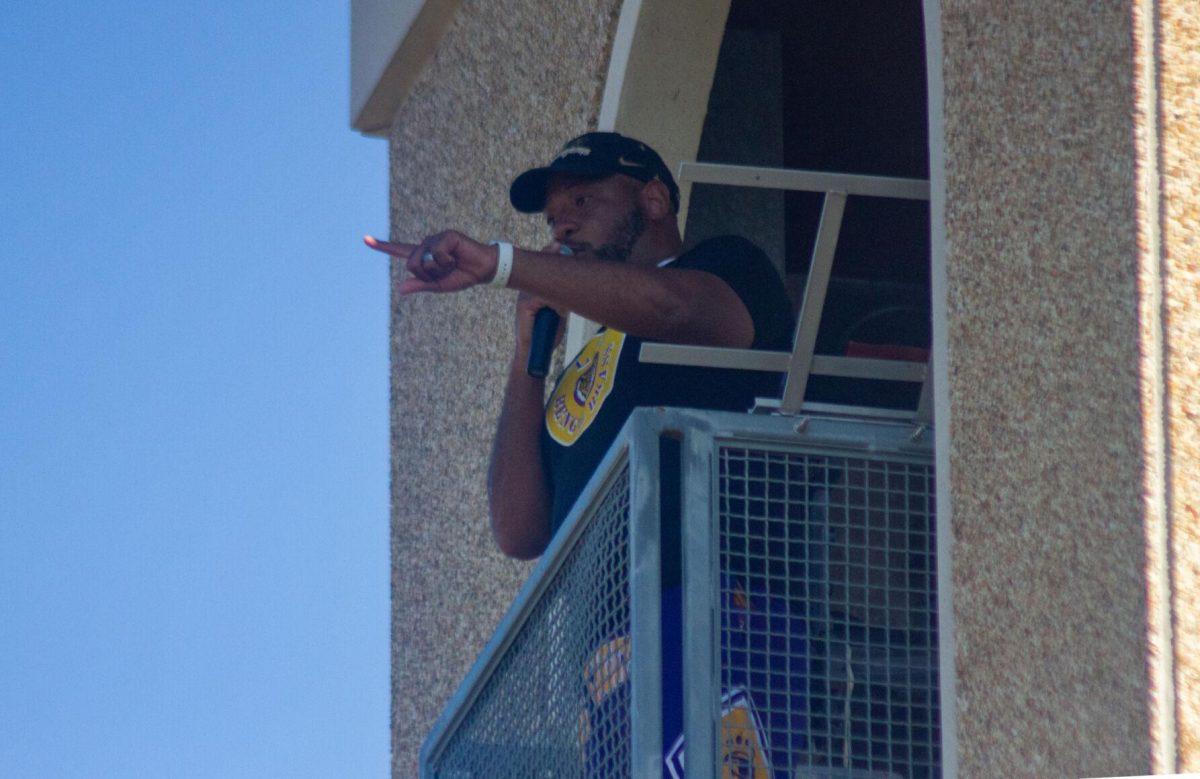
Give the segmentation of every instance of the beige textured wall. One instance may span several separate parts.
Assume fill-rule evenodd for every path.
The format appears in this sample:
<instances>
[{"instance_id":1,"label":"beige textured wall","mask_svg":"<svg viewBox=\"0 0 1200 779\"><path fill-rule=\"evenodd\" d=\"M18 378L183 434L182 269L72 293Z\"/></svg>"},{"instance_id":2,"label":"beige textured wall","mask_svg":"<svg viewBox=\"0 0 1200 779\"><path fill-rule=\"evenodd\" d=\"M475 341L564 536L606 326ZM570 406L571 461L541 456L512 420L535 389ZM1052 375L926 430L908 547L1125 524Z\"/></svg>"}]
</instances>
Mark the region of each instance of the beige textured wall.
<instances>
[{"instance_id":1,"label":"beige textured wall","mask_svg":"<svg viewBox=\"0 0 1200 779\"><path fill-rule=\"evenodd\" d=\"M1176 761L1174 653L1171 625L1171 579L1169 569L1169 512L1167 504L1168 440L1165 417L1165 379L1162 304L1160 145L1158 109L1157 17L1152 1L1134 2L1135 86L1135 113L1138 178L1138 201L1139 295L1141 356L1144 477L1144 521L1146 526L1148 631L1153 766L1156 772L1173 772Z\"/></svg>"},{"instance_id":2,"label":"beige textured wall","mask_svg":"<svg viewBox=\"0 0 1200 779\"><path fill-rule=\"evenodd\" d=\"M1056 3L996 3L989 0L944 0L942 19L944 52L949 375L959 758L962 777L1148 774L1152 767L1148 613L1147 609L1139 318L1133 19L1131 4L1072 0Z\"/></svg>"},{"instance_id":3,"label":"beige textured wall","mask_svg":"<svg viewBox=\"0 0 1200 779\"><path fill-rule=\"evenodd\" d=\"M1142 774L1154 768L1150 736L1159 737L1151 662L1156 647L1174 660L1180 769L1200 770L1200 618L1193 602L1200 582L1200 385L1200 195L1200 8L1195 0L1098 4L1081 0L1039 5L968 0L943 0L948 311L959 756L962 777ZM475 291L452 297L421 297L395 302L393 326L393 773L414 776L417 748L529 570L495 553L486 524L484 472L511 344L511 293ZM512 213L505 196L511 175L595 124L619 0L467 0L397 117L392 133L392 234L405 239L451 224L483 238L505 236L529 246L545 238L537 220ZM1152 570L1157 561L1171 574L1161 595L1171 606L1165 625L1155 623ZM1153 100L1138 92L1138 57L1152 59ZM1155 521L1170 530L1162 561L1148 542ZM1152 8L1149 49L1134 10ZM1159 182L1157 206L1148 213L1144 182ZM1168 635L1174 652L1154 643Z\"/></svg>"},{"instance_id":4,"label":"beige textured wall","mask_svg":"<svg viewBox=\"0 0 1200 779\"><path fill-rule=\"evenodd\" d=\"M477 656L529 569L505 559L494 548L487 525L484 487L487 458L512 346L512 292L474 290L457 296L417 297L393 302L392 336L393 775L415 776L417 753L427 731ZM483 239L503 236L525 246L540 245L547 238L538 218L517 215L507 203L507 188L514 174L534 163L546 163L566 139L595 126L619 3L615 0L465 0L448 32L396 118L391 136L391 223L395 238L412 238L451 225Z\"/></svg>"},{"instance_id":5,"label":"beige textured wall","mask_svg":"<svg viewBox=\"0 0 1200 779\"><path fill-rule=\"evenodd\" d=\"M1162 280L1166 439L1169 465L1167 476L1167 506L1171 520L1170 550L1176 678L1179 771L1200 772L1200 607L1196 606L1200 595L1200 3L1195 0L1163 0L1157 4L1156 27L1160 145Z\"/></svg>"}]
</instances>

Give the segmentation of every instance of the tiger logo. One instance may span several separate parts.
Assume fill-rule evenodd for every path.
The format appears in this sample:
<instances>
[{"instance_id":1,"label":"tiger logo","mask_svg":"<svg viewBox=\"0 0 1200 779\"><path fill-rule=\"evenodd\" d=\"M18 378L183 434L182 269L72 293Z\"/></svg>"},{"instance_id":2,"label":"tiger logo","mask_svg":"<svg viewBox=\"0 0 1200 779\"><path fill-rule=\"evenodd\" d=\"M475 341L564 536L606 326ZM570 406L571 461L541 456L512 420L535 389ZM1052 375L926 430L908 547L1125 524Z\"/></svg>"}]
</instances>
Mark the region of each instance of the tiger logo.
<instances>
[{"instance_id":1,"label":"tiger logo","mask_svg":"<svg viewBox=\"0 0 1200 779\"><path fill-rule=\"evenodd\" d=\"M614 385L620 356L626 337L621 331L606 329L593 336L562 375L546 407L545 423L549 434L560 445L571 446L588 428L597 416Z\"/></svg>"}]
</instances>

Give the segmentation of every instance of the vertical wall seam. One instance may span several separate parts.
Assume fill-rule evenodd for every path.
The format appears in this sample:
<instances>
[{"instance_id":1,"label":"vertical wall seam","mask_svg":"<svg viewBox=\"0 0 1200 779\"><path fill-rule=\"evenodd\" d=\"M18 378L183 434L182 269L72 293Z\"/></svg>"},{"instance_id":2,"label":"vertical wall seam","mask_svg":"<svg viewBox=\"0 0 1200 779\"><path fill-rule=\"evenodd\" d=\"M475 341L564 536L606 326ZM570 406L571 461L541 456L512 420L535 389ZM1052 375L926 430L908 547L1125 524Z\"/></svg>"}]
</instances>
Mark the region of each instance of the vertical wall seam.
<instances>
[{"instance_id":1,"label":"vertical wall seam","mask_svg":"<svg viewBox=\"0 0 1200 779\"><path fill-rule=\"evenodd\" d=\"M1140 45L1137 60L1140 101L1142 149L1138 153L1139 218L1144 220L1143 266L1140 272L1144 284L1142 322L1151 324L1143 330L1152 341L1143 347L1142 381L1150 383L1151 406L1144 409L1144 448L1147 458L1148 543L1152 550L1152 565L1147 567L1147 588L1154 614L1148 614L1150 636L1159 645L1151 652L1152 678L1151 718L1158 737L1153 738L1155 771L1174 773L1177 767L1173 597L1170 532L1169 424L1166 376L1167 323L1164 316L1163 287L1166 272L1161 237L1164 217L1162 191L1162 146L1159 135L1161 108L1158 86L1161 52L1158 30L1158 0L1139 0L1137 7Z\"/></svg>"},{"instance_id":2,"label":"vertical wall seam","mask_svg":"<svg viewBox=\"0 0 1200 779\"><path fill-rule=\"evenodd\" d=\"M1162 172L1165 168L1165 149L1160 133L1165 110L1159 85L1162 75L1162 36L1159 32L1161 17L1161 0L1146 0L1150 7L1149 24L1153 69L1150 81L1153 100L1153 195L1154 199L1153 246L1157 276L1155 285L1159 339L1158 361L1160 401L1159 429L1161 438L1162 476L1162 581L1166 596L1160 609L1168 644L1165 697L1167 739L1164 745L1168 771L1179 772L1178 735L1179 717L1177 691L1176 639L1175 580L1175 547L1173 541L1173 472L1170 429L1172 398L1168 388L1168 370L1170 347L1169 312L1163 303L1169 270L1168 260L1161 240L1167 221L1165 187Z\"/></svg>"}]
</instances>

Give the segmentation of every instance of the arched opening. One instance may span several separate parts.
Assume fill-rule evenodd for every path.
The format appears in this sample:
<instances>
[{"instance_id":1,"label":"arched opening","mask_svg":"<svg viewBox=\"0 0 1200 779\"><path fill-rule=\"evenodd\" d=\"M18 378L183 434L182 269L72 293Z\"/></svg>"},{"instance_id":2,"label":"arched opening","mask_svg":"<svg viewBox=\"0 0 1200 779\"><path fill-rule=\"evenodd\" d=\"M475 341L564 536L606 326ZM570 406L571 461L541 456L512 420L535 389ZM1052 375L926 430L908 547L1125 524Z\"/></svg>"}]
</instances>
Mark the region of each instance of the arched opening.
<instances>
[{"instance_id":1,"label":"arched opening","mask_svg":"<svg viewBox=\"0 0 1200 779\"><path fill-rule=\"evenodd\" d=\"M818 0L800 3L735 0L731 4L696 159L700 163L922 180L929 179L927 109L922 9L919 0L891 3L883 14L877 6ZM850 195L846 200L815 344L815 354L926 362L931 344L929 200ZM745 234L766 250L784 274L798 310L807 280L824 198L817 192L695 182L692 187L686 234L688 242L727 232ZM918 383L813 375L806 386L805 400L873 408L915 409L921 388Z\"/></svg>"},{"instance_id":2,"label":"arched opening","mask_svg":"<svg viewBox=\"0 0 1200 779\"><path fill-rule=\"evenodd\" d=\"M944 231L942 224L940 29L937 4L915 0L861 7L829 0L705 0L627 0L623 12L599 126L645 138L663 149L670 165L682 164L686 243L728 232L747 236L763 247L781 269L799 309L820 229L825 194L787 185L789 170L922 181L924 197L847 197L838 220L838 241L810 354L928 364L945 377ZM859 750L858 768L882 767L909 775L955 774L957 760L953 724L953 621L950 612L948 486L938 482L937 539L925 537L930 549L937 548L935 632L925 635L940 651L940 674L926 690L925 703L934 708L940 693L941 723L911 720L912 709L893 708L894 721L881 716L873 724L910 740L907 744L867 736L815 739L826 752ZM813 374L803 394L806 405L868 408L909 413L927 404L925 422L933 415L931 383ZM900 768L918 736L941 746L918 757L910 770ZM937 471L946 473L948 435L938 429ZM869 717L879 715L868 697L854 703L865 707ZM945 389L940 389L938 411L946 412ZM856 624L866 635L877 626ZM765 186L764 176L785 184Z\"/></svg>"}]
</instances>

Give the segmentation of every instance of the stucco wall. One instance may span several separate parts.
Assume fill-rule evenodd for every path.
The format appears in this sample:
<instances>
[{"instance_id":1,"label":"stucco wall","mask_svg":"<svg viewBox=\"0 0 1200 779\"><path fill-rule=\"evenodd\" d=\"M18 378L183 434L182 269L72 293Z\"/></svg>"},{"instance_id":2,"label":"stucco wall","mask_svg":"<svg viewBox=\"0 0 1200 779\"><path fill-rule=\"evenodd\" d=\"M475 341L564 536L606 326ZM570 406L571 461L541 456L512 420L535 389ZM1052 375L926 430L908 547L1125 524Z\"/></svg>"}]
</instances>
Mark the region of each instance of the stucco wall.
<instances>
[{"instance_id":1,"label":"stucco wall","mask_svg":"<svg viewBox=\"0 0 1200 779\"><path fill-rule=\"evenodd\" d=\"M1195 0L1119 3L1000 4L981 0L943 0L949 390L951 471L959 761L962 776L1135 774L1168 767L1152 757L1153 743L1178 742L1181 769L1200 770L1199 612L1192 606L1200 579L1200 408L1200 212L1200 11ZM501 558L489 537L483 488L487 458L511 348L511 293L489 291L394 301L392 363L393 530L393 767L395 776L413 776L419 743L506 608L529 568ZM392 129L392 227L396 238L413 238L446 226L533 246L545 239L538 219L512 213L505 195L512 175L595 124L620 0L467 0L404 104ZM1168 716L1154 681L1155 657L1166 657L1173 680ZM1139 8L1154 17L1139 28Z\"/></svg>"},{"instance_id":2,"label":"stucco wall","mask_svg":"<svg viewBox=\"0 0 1200 779\"><path fill-rule=\"evenodd\" d=\"M943 3L950 424L959 756L961 776L1090 776L1150 773L1152 728L1144 499L1146 422L1142 415L1138 285L1142 265L1155 260L1139 248L1133 15L1129 4L1076 1L1038 4L948 0Z\"/></svg>"},{"instance_id":3,"label":"stucco wall","mask_svg":"<svg viewBox=\"0 0 1200 779\"><path fill-rule=\"evenodd\" d=\"M1161 178L1161 223L1165 414L1168 462L1166 506L1171 517L1169 557L1172 592L1172 629L1174 646L1179 763L1179 771L1200 772L1200 607L1196 606L1200 595L1200 3L1195 0L1165 0L1154 5L1158 13L1154 27L1159 123L1158 161Z\"/></svg>"},{"instance_id":4,"label":"stucco wall","mask_svg":"<svg viewBox=\"0 0 1200 779\"><path fill-rule=\"evenodd\" d=\"M512 348L512 292L477 290L454 296L420 296L393 302L392 345L393 774L415 776L419 744L508 606L529 567L506 560L495 550L487 524L484 486L487 458ZM391 135L391 224L395 238L413 238L452 225L484 240L502 236L527 247L541 245L547 238L539 218L517 215L507 203L507 188L514 174L534 163L546 163L566 139L595 125L619 3L612 0L466 0L396 119Z\"/></svg>"}]
</instances>

